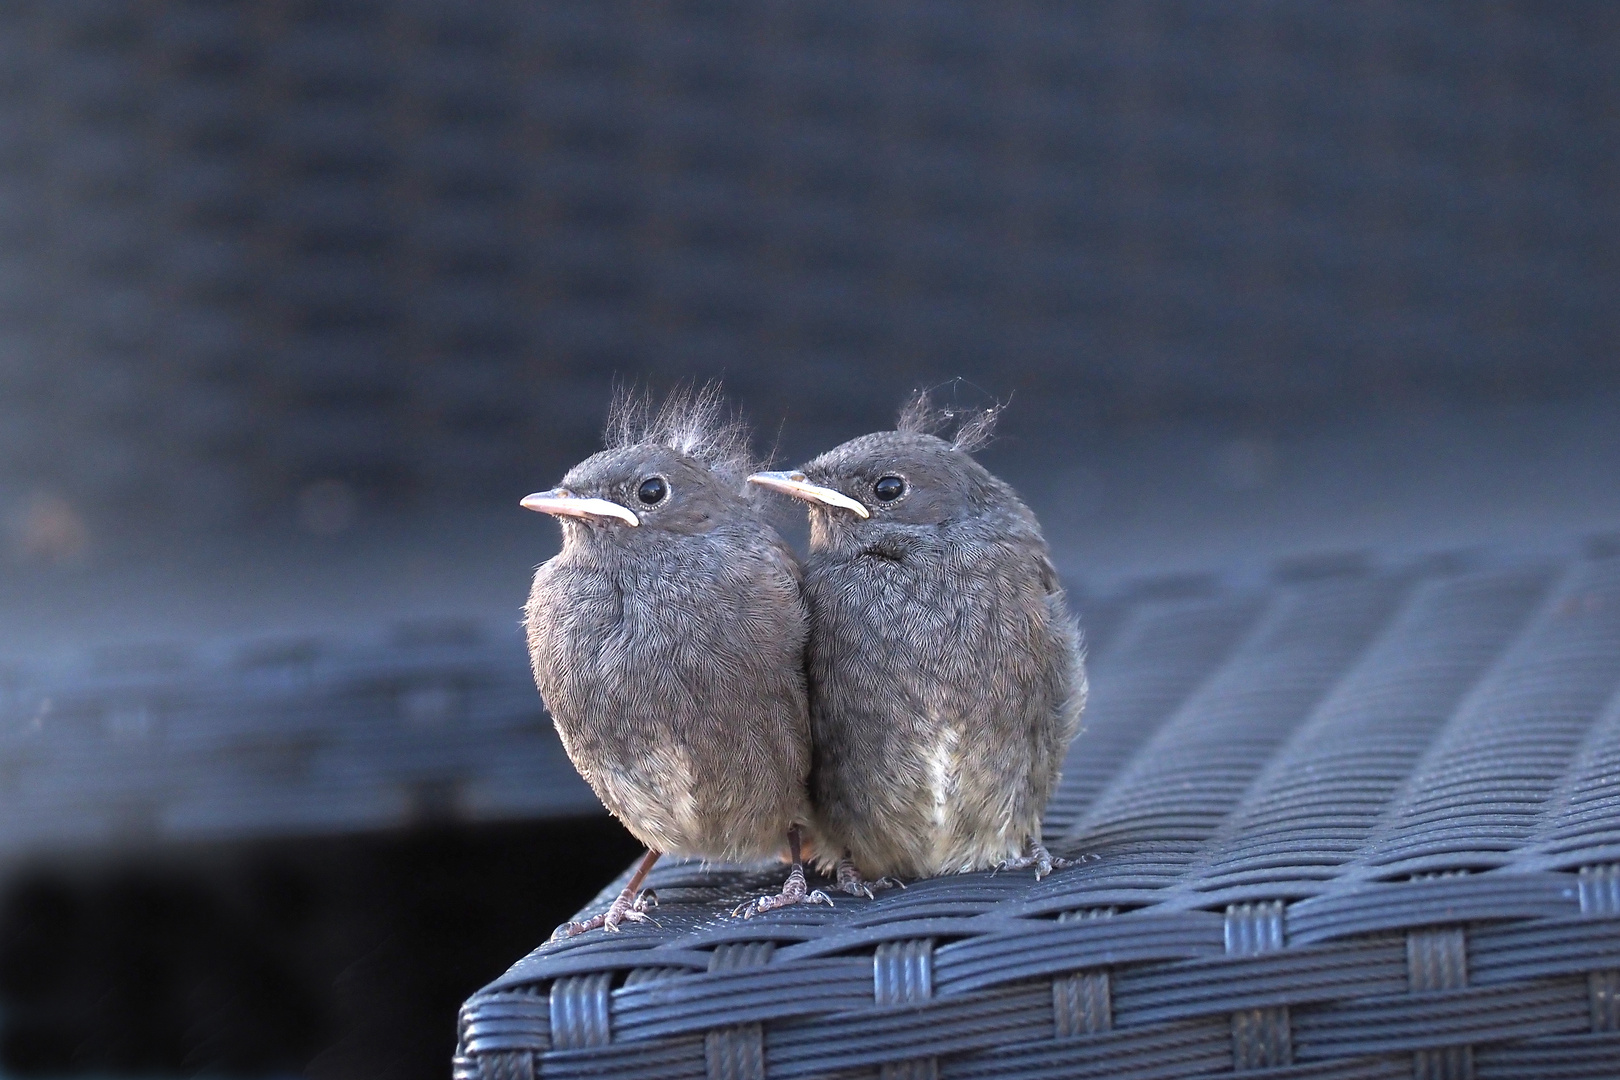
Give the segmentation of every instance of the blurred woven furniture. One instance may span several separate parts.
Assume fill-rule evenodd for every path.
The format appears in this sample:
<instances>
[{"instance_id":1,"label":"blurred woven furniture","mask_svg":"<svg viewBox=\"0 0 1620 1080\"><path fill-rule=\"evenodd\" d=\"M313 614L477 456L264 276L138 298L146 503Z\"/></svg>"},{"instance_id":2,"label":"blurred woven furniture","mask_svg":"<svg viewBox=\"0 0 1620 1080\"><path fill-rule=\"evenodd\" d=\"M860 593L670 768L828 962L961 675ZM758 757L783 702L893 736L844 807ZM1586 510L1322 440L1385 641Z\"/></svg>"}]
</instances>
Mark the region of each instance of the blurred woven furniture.
<instances>
[{"instance_id":1,"label":"blurred woven furniture","mask_svg":"<svg viewBox=\"0 0 1620 1080\"><path fill-rule=\"evenodd\" d=\"M1326 4L642 4L613 0L412 0L408 3L11 0L0 9L0 464L0 514L35 485L59 492L112 536L182 514L202 531L253 528L312 482L338 478L391 504L458 505L476 495L499 505L592 446L612 374L724 375L761 421L789 410L848 432L874 428L918 379L958 376L1077 410L1265 415L1417 390L1532 395L1617 381L1612 144L1620 135L1613 4Z\"/></svg>"},{"instance_id":2,"label":"blurred woven furniture","mask_svg":"<svg viewBox=\"0 0 1620 1080\"><path fill-rule=\"evenodd\" d=\"M384 640L294 639L221 644L212 651L163 645L104 650L56 668L0 667L0 860L61 849L102 850L136 841L181 842L357 832L433 822L495 821L600 814L600 804L570 765L536 694L523 646L515 632L487 633L474 623L402 625Z\"/></svg>"},{"instance_id":3,"label":"blurred woven furniture","mask_svg":"<svg viewBox=\"0 0 1620 1080\"><path fill-rule=\"evenodd\" d=\"M1298 565L1255 590L1151 589L1115 607L1094 647L1094 699L1047 824L1056 849L1095 857L1037 883L1029 872L937 878L878 895L735 921L723 912L780 877L780 868L665 866L653 875L658 923L542 946L469 1001L461 1014L457 1078L873 1076L888 1078L1191 1077L1241 1072L1270 1077L1615 1077L1620 1058L1620 559L1598 549L1574 560L1518 563L1439 559L1408 566Z\"/></svg>"}]
</instances>

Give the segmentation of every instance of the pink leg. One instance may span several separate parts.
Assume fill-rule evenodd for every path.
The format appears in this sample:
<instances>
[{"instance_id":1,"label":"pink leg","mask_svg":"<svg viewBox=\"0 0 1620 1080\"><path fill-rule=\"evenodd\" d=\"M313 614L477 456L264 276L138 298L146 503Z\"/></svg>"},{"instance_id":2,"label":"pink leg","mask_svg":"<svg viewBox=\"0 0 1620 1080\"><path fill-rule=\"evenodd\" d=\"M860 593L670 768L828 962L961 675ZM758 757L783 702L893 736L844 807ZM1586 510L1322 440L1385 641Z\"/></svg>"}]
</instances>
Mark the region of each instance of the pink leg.
<instances>
[{"instance_id":1,"label":"pink leg","mask_svg":"<svg viewBox=\"0 0 1620 1080\"><path fill-rule=\"evenodd\" d=\"M647 907L656 905L656 898L651 892L641 893L641 886L653 866L661 856L661 852L649 850L643 858L625 888L605 912L582 922L570 922L559 927L552 937L553 941L570 938L597 928L617 932L622 921L648 921Z\"/></svg>"}]
</instances>

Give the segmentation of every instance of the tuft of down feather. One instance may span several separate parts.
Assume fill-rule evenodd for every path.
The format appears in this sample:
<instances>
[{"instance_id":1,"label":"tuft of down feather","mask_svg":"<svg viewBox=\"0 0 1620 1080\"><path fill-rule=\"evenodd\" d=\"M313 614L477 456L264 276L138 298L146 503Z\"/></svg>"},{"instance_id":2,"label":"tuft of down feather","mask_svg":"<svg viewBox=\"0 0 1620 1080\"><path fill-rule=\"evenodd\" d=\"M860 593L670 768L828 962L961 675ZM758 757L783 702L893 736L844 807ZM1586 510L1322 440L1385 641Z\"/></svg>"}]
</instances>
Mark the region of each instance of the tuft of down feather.
<instances>
[{"instance_id":1,"label":"tuft of down feather","mask_svg":"<svg viewBox=\"0 0 1620 1080\"><path fill-rule=\"evenodd\" d=\"M915 393L902 408L896 423L896 431L917 434L937 434L955 428L948 437L954 449L970 452L980 449L991 441L996 423L1004 406L999 404L986 409L962 409L935 406L928 391L922 390Z\"/></svg>"},{"instance_id":2,"label":"tuft of down feather","mask_svg":"<svg viewBox=\"0 0 1620 1080\"><path fill-rule=\"evenodd\" d=\"M678 386L655 408L650 391L622 387L615 392L604 433L605 448L617 449L643 445L655 445L671 448L706 465L717 474L741 483L759 466L749 449L750 431L744 419L729 408L718 383Z\"/></svg>"}]
</instances>

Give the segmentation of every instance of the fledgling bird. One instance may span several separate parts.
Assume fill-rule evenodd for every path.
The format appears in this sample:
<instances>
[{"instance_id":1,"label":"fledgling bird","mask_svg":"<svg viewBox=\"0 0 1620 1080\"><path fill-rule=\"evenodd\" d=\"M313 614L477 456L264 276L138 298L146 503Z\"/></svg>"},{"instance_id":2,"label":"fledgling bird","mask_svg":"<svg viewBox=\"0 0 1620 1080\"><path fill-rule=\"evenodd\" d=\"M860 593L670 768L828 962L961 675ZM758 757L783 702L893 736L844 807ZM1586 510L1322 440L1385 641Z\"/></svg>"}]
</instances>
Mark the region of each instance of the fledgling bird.
<instances>
[{"instance_id":1,"label":"fledgling bird","mask_svg":"<svg viewBox=\"0 0 1620 1080\"><path fill-rule=\"evenodd\" d=\"M983 869L1035 867L1038 878L1059 864L1042 845L1040 819L1079 723L1087 692L1080 636L1035 517L1012 490L969 454L988 439L997 411L974 413L948 441L931 433L947 420L920 394L903 410L896 429L855 438L790 472L758 472L749 480L808 502L812 538L803 569L812 620L808 659L814 756L810 785L818 835L829 861L841 850L839 885L848 892L870 892L861 877L917 877Z\"/></svg>"},{"instance_id":2,"label":"fledgling bird","mask_svg":"<svg viewBox=\"0 0 1620 1080\"><path fill-rule=\"evenodd\" d=\"M832 903L824 894L808 892L800 863L800 826L809 820L806 786L810 755L804 660L807 620L797 559L749 498L747 430L729 417L715 387L676 393L655 413L643 399L621 396L611 413L606 448L570 470L557 488L525 497L523 507L557 516L563 531L561 552L538 568L524 613L535 681L571 760L605 805L649 849L628 886L605 913L558 929L560 936L647 918L639 888L662 852L724 862L769 857L789 841L794 867L781 894L756 901L749 913L809 900Z\"/></svg>"}]
</instances>

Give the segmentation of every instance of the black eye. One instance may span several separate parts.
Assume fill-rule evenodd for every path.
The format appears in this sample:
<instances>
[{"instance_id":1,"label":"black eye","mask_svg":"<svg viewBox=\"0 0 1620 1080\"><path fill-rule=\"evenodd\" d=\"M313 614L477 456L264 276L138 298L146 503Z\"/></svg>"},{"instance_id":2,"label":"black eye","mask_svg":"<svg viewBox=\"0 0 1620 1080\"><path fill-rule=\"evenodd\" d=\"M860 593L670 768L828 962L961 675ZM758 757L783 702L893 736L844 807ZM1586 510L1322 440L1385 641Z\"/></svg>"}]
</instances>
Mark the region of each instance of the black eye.
<instances>
[{"instance_id":1,"label":"black eye","mask_svg":"<svg viewBox=\"0 0 1620 1080\"><path fill-rule=\"evenodd\" d=\"M889 475L881 478L874 483L873 491L876 498L881 501L887 502L899 498L905 491L905 481L897 476Z\"/></svg>"},{"instance_id":2,"label":"black eye","mask_svg":"<svg viewBox=\"0 0 1620 1080\"><path fill-rule=\"evenodd\" d=\"M641 483L637 491L637 497L641 503L648 505L656 504L664 500L668 493L668 485L663 478L655 476L646 479Z\"/></svg>"}]
</instances>

